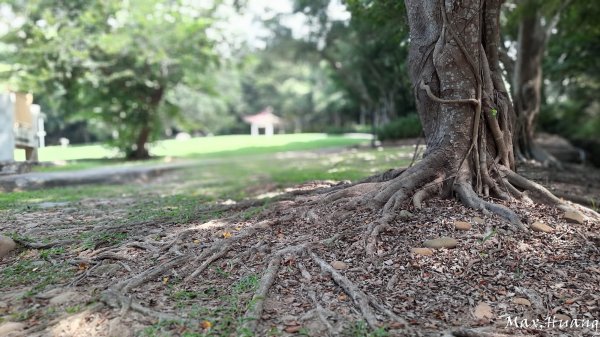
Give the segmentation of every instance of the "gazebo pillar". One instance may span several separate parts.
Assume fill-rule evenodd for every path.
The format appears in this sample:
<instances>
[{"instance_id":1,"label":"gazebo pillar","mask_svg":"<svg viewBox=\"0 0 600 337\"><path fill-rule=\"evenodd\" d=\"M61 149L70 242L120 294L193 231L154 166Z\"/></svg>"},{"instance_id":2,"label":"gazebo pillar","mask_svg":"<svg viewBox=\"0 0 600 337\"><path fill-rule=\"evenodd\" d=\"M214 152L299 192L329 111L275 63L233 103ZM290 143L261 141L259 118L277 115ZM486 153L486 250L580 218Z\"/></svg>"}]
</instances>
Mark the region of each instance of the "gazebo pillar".
<instances>
[{"instance_id":1,"label":"gazebo pillar","mask_svg":"<svg viewBox=\"0 0 600 337\"><path fill-rule=\"evenodd\" d=\"M274 132L274 128L273 124L267 124L265 127L265 135L268 136L272 136Z\"/></svg>"},{"instance_id":2,"label":"gazebo pillar","mask_svg":"<svg viewBox=\"0 0 600 337\"><path fill-rule=\"evenodd\" d=\"M253 123L252 125L251 123L251 135L254 136L258 136L259 134L259 129L258 125Z\"/></svg>"}]
</instances>

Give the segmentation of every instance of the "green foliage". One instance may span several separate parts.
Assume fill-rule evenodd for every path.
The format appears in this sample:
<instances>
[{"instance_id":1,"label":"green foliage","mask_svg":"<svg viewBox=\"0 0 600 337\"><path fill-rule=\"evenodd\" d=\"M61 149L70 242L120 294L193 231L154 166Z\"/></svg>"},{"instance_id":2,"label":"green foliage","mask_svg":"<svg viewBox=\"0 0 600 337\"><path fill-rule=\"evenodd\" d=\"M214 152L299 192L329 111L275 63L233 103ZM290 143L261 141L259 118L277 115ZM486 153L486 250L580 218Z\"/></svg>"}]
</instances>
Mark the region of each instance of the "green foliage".
<instances>
[{"instance_id":1,"label":"green foliage","mask_svg":"<svg viewBox=\"0 0 600 337\"><path fill-rule=\"evenodd\" d=\"M187 1L162 2L157 0L56 2L39 0L13 4L12 9L17 15L26 18L25 23L7 34L2 40L9 47L3 55L12 66L8 79L16 89L40 94L39 98L50 110L75 120L86 120L88 125L108 130L116 136L110 143L129 156L145 157L145 143L156 138L166 120L171 119L178 113L180 107L165 99L168 92L183 83L197 90L206 90L208 84L203 76L214 63L213 43L207 36L210 12Z\"/></svg>"},{"instance_id":2,"label":"green foliage","mask_svg":"<svg viewBox=\"0 0 600 337\"><path fill-rule=\"evenodd\" d=\"M539 121L541 128L547 131L560 134L572 140L596 140L600 138L600 102L597 94L600 89L600 65L598 61L600 51L597 46L600 39L600 27L597 23L597 19L600 14L600 3L596 1L587 2L577 1L566 7L562 13L556 31L552 36L547 47L547 56L544 60L543 69L547 81L544 92L546 99L542 108Z\"/></svg>"},{"instance_id":3,"label":"green foliage","mask_svg":"<svg viewBox=\"0 0 600 337\"><path fill-rule=\"evenodd\" d=\"M384 140L395 140L409 138L415 138L421 136L422 132L422 128L420 120L417 114L411 114L410 115L396 119L380 128L377 132L378 138L383 141Z\"/></svg>"}]
</instances>

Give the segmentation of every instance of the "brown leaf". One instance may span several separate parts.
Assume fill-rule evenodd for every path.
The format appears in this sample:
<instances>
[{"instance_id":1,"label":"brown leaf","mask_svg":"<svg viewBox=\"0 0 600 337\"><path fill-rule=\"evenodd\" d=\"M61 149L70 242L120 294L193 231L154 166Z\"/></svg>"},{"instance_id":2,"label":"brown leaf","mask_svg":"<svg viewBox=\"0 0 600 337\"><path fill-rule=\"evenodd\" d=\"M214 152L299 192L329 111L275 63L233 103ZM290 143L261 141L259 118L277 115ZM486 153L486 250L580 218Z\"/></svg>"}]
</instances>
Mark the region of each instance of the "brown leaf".
<instances>
[{"instance_id":1,"label":"brown leaf","mask_svg":"<svg viewBox=\"0 0 600 337\"><path fill-rule=\"evenodd\" d=\"M486 319L491 319L494 317L491 306L484 302L480 302L475 308L473 313L475 317L476 318L481 320Z\"/></svg>"},{"instance_id":2,"label":"brown leaf","mask_svg":"<svg viewBox=\"0 0 600 337\"><path fill-rule=\"evenodd\" d=\"M289 326L284 329L286 332L291 333L297 333L301 328L300 324L295 326Z\"/></svg>"},{"instance_id":3,"label":"brown leaf","mask_svg":"<svg viewBox=\"0 0 600 337\"><path fill-rule=\"evenodd\" d=\"M331 264L332 267L337 270L343 270L348 269L348 265L345 262L341 261L333 261Z\"/></svg>"},{"instance_id":4,"label":"brown leaf","mask_svg":"<svg viewBox=\"0 0 600 337\"><path fill-rule=\"evenodd\" d=\"M527 299L518 297L514 297L516 298L513 298L512 302L516 304L528 306L531 306L531 302Z\"/></svg>"}]
</instances>

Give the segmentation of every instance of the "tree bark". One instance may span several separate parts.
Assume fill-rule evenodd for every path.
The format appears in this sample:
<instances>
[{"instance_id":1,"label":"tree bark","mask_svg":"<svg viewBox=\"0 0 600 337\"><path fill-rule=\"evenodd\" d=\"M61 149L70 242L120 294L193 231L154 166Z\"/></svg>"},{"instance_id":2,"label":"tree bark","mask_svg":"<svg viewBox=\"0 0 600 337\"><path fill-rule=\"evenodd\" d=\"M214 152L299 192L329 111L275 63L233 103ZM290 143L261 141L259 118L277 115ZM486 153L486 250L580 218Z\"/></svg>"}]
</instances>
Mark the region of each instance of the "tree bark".
<instances>
[{"instance_id":1,"label":"tree bark","mask_svg":"<svg viewBox=\"0 0 600 337\"><path fill-rule=\"evenodd\" d=\"M140 131L137 138L136 143L135 142L136 147L129 157L131 159L141 160L150 158L150 156L146 146L148 142L150 134L150 128L147 126L143 126Z\"/></svg>"},{"instance_id":2,"label":"tree bark","mask_svg":"<svg viewBox=\"0 0 600 337\"><path fill-rule=\"evenodd\" d=\"M517 118L515 137L516 153L520 159L535 160L547 164L560 166L559 162L554 157L535 145L534 141L536 121L540 111L542 93L542 62L546 44L551 30L556 23L560 10L556 14L554 18L550 19L541 15L538 4L530 0L522 2L522 17L519 24L517 47L517 57L515 62L512 83L514 105Z\"/></svg>"},{"instance_id":3,"label":"tree bark","mask_svg":"<svg viewBox=\"0 0 600 337\"><path fill-rule=\"evenodd\" d=\"M147 146L152 130L151 126L153 120L158 112L159 107L164 95L165 90L162 85L152 92L147 99L149 108L145 114L146 118L142 121L142 125L135 141L135 149L127 154L127 158L137 160L149 159L150 155Z\"/></svg>"},{"instance_id":4,"label":"tree bark","mask_svg":"<svg viewBox=\"0 0 600 337\"><path fill-rule=\"evenodd\" d=\"M508 201L523 197L523 190L530 191L529 196L536 201L555 205L563 203L543 187L520 176L515 171L515 158L512 144L515 119L515 113L503 80L499 60L499 23L501 0L405 0L410 31L409 71L416 97L416 105L424 130L427 146L423 160L408 168L389 171L327 194L323 202L342 202L347 209L367 204L382 211L382 223L394 218L397 210L406 207L405 201L412 199L413 208L419 209L425 200L435 197L456 197L467 206L479 210L485 214L497 214L519 229L527 230L520 217L507 207L490 201L486 197L491 196Z\"/></svg>"},{"instance_id":5,"label":"tree bark","mask_svg":"<svg viewBox=\"0 0 600 337\"><path fill-rule=\"evenodd\" d=\"M427 157L438 157L445 168L443 175L454 181L453 185L472 186L477 192L486 194L491 188L499 192L499 188L491 179L494 165L502 165L508 168L514 168L514 157L512 151L513 113L508 95L503 83L499 63L499 12L501 0L486 1L475 0L465 1L428 1L406 0L411 42L409 57L409 66L411 81L416 88L417 104L427 142Z\"/></svg>"}]
</instances>

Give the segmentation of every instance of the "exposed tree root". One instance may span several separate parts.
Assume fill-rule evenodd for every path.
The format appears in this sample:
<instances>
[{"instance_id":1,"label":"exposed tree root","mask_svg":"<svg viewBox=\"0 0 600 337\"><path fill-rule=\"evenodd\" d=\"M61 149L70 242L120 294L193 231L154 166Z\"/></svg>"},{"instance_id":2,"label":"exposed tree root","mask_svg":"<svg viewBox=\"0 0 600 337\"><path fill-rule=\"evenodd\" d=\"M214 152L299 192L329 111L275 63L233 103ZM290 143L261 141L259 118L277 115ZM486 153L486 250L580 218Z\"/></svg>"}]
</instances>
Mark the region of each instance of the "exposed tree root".
<instances>
[{"instance_id":1,"label":"exposed tree root","mask_svg":"<svg viewBox=\"0 0 600 337\"><path fill-rule=\"evenodd\" d=\"M254 332L264 309L264 302L267 296L267 294L277 275L283 256L289 254L299 254L306 249L308 244L301 244L303 245L292 246L281 250L277 252L272 256L270 261L260 280L259 287L256 291L252 299L251 304L244 317L243 329L249 331Z\"/></svg>"},{"instance_id":2,"label":"exposed tree root","mask_svg":"<svg viewBox=\"0 0 600 337\"><path fill-rule=\"evenodd\" d=\"M349 295L360 310L364 318L369 326L374 329L378 328L378 321L375 314L369 304L370 302L368 296L363 292L353 283L348 279L337 271L331 265L320 258L311 251L310 255L318 266L325 272L329 273L337 284Z\"/></svg>"},{"instance_id":3,"label":"exposed tree root","mask_svg":"<svg viewBox=\"0 0 600 337\"><path fill-rule=\"evenodd\" d=\"M520 335L522 334L516 335L509 335L500 333L490 332L480 330L472 329L465 329L463 330L453 331L451 336L458 337L528 337L533 335Z\"/></svg>"},{"instance_id":4,"label":"exposed tree root","mask_svg":"<svg viewBox=\"0 0 600 337\"><path fill-rule=\"evenodd\" d=\"M327 310L326 310L321 306L316 297L316 295L314 291L310 290L308 293L311 299L315 306L314 310L322 324L326 326L328 332L328 336L333 336L339 333L340 332L336 331L328 319L328 316L332 314L332 313Z\"/></svg>"},{"instance_id":5,"label":"exposed tree root","mask_svg":"<svg viewBox=\"0 0 600 337\"><path fill-rule=\"evenodd\" d=\"M441 195L442 191L442 184L444 180L444 176L436 178L431 184L426 185L415 193L412 198L414 209L422 209L422 203L426 200L436 196Z\"/></svg>"},{"instance_id":6,"label":"exposed tree root","mask_svg":"<svg viewBox=\"0 0 600 337\"><path fill-rule=\"evenodd\" d=\"M277 281L281 266L286 256L307 256L324 272L330 274L333 280L349 296L368 325L374 329L380 328L380 322L388 320L400 323L407 335L417 335L407 322L374 297L366 293L356 284L312 251L318 246L329 245L345 237L362 232L362 239L355 241L351 246L357 244L364 248L366 256L371 259L376 258L379 236L389 228L397 210L407 202L411 202L418 210L428 198L450 196L449 191L454 191L461 202L468 206L488 214L497 214L519 229L527 230L516 213L504 206L484 200L474 189L472 184L461 176L457 178L451 171L442 169L444 162L434 155L407 170L396 170L386 176L387 180L381 181L382 175L365 183L336 185L333 190L315 192L316 199L289 201L269 211L269 220L261 221L231 237L217 240L201 251L189 251L180 256L173 257L158 265L116 284L103 293L103 301L113 307L120 307L122 311L131 310L159 319L184 320L183 318L154 311L129 298L127 292L172 270L177 270L185 264L190 264L176 278L182 277L184 284L197 278L212 264L224 257L243 240L256 236L261 229L268 229L277 224L300 219L303 223L316 223L340 220L338 215L330 219L313 207L334 203L343 208L347 204L363 206L385 205L378 220L344 230L327 239L303 242L301 237L292 245L274 252L267 256L268 265L262 273L258 286L249 304L237 332L256 333L265 308L265 302L272 287ZM516 198L521 193L520 188L540 194L548 190L504 168L488 178L500 182L498 186L504 188L506 194ZM201 229L201 225L180 232L157 245L143 242L131 243L129 247L137 246L150 252L173 256L173 249L190 234ZM247 247L237 254L234 261L246 261L260 251L269 253L270 241L260 239L252 242L243 242ZM316 306L311 317L318 319L331 335L339 334L338 327L327 319L331 316L318 302L315 295L308 292ZM456 336L504 337L503 335L473 330L462 330L452 333ZM122 256L109 250L99 250L93 260L111 259L128 260ZM310 282L313 278L299 260L296 264L303 278ZM387 283L387 289L393 289L401 276L397 271ZM235 223L234 218L223 223L232 227ZM554 202L562 200L555 198L546 199ZM86 275L100 264L87 270Z\"/></svg>"},{"instance_id":7,"label":"exposed tree root","mask_svg":"<svg viewBox=\"0 0 600 337\"><path fill-rule=\"evenodd\" d=\"M515 172L511 170L505 168L501 168L501 172L505 175L509 183L515 186L526 190L531 192L531 196L535 200L546 204L553 205L559 205L564 203L563 201L552 194L552 193L542 186L528 179L521 176Z\"/></svg>"},{"instance_id":8,"label":"exposed tree root","mask_svg":"<svg viewBox=\"0 0 600 337\"><path fill-rule=\"evenodd\" d=\"M365 320L370 327L374 329L378 328L378 319L371 306L386 315L391 319L408 327L408 323L387 309L377 301L362 291L351 281L336 270L328 263L320 258L313 252L309 250L309 254L318 266L325 272L329 273L334 281L351 297L356 305L360 310Z\"/></svg>"},{"instance_id":9,"label":"exposed tree root","mask_svg":"<svg viewBox=\"0 0 600 337\"><path fill-rule=\"evenodd\" d=\"M153 310L142 305L133 299L124 295L113 289L108 289L103 292L101 297L101 301L107 305L114 308L120 308L123 315L127 310L132 310L140 313L144 315L152 317L162 321L184 321L185 319L175 315L159 312Z\"/></svg>"},{"instance_id":10,"label":"exposed tree root","mask_svg":"<svg viewBox=\"0 0 600 337\"><path fill-rule=\"evenodd\" d=\"M173 258L167 262L160 264L129 279L120 282L111 288L119 291L126 293L130 290L162 274L166 271L177 267L190 260L194 256L191 254L187 254L189 255L180 256Z\"/></svg>"},{"instance_id":11,"label":"exposed tree root","mask_svg":"<svg viewBox=\"0 0 600 337\"><path fill-rule=\"evenodd\" d=\"M204 260L200 266L184 279L184 282L188 282L195 278L207 268L215 261L226 255L235 243L254 234L259 228L266 228L273 225L276 222L272 220L267 220L259 223L254 226L247 229L232 238L222 240L212 245L212 247L204 252L194 260L194 263ZM206 259L207 254L212 254L207 258Z\"/></svg>"},{"instance_id":12,"label":"exposed tree root","mask_svg":"<svg viewBox=\"0 0 600 337\"><path fill-rule=\"evenodd\" d=\"M377 254L376 252L377 240L380 233L391 228L387 222L383 222L376 225L372 230L368 231L367 235L368 235L366 242L365 249L366 253L369 258L375 258Z\"/></svg>"},{"instance_id":13,"label":"exposed tree root","mask_svg":"<svg viewBox=\"0 0 600 337\"><path fill-rule=\"evenodd\" d=\"M255 331L264 308L264 302L267 296L267 294L275 279L282 259L280 255L275 255L270 261L260 281L260 285L252 299L250 307L246 312L242 329L253 332Z\"/></svg>"},{"instance_id":14,"label":"exposed tree root","mask_svg":"<svg viewBox=\"0 0 600 337\"><path fill-rule=\"evenodd\" d=\"M517 214L508 208L501 205L488 202L480 198L473 190L470 185L460 183L455 185L455 190L457 193L459 198L466 206L483 211L484 213L493 213L498 215L507 220L511 224L516 226L522 230L528 231L526 226L521 221Z\"/></svg>"},{"instance_id":15,"label":"exposed tree root","mask_svg":"<svg viewBox=\"0 0 600 337\"><path fill-rule=\"evenodd\" d=\"M14 238L14 241L20 245L27 248L34 249L47 249L58 246L66 246L75 242L75 240L68 240L56 241L48 243L44 243L32 242L28 241L18 238Z\"/></svg>"}]
</instances>

